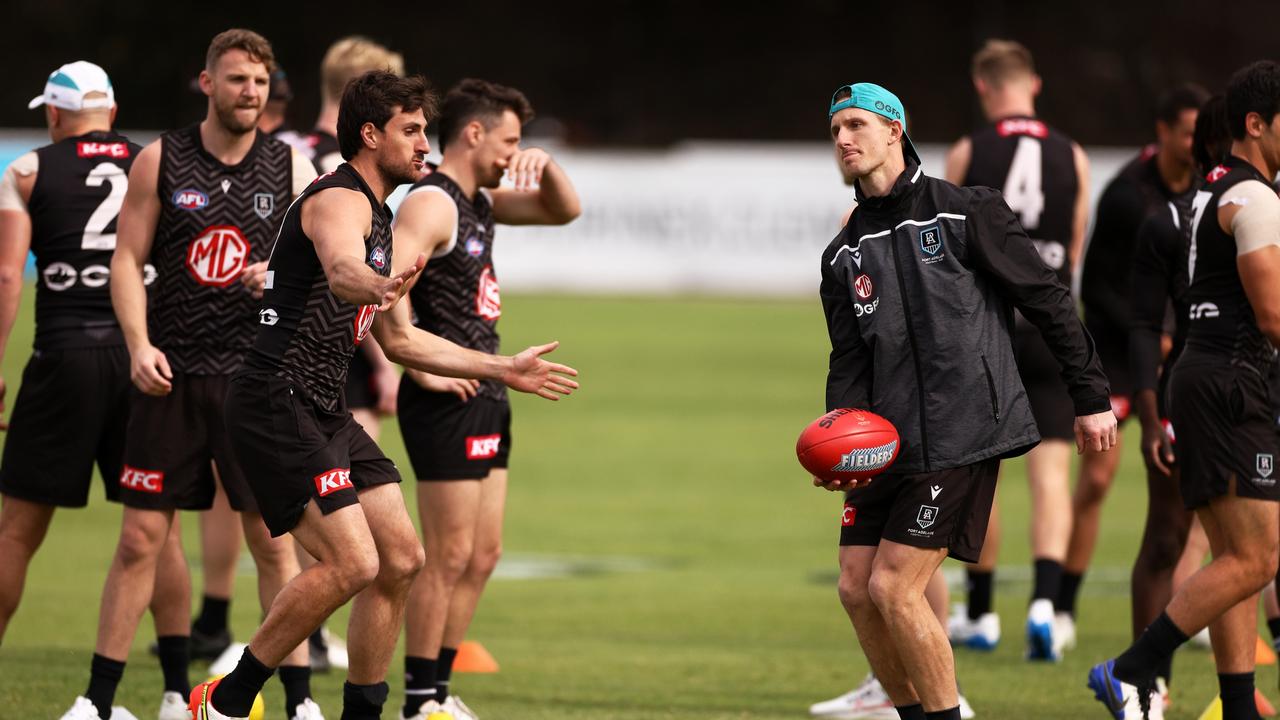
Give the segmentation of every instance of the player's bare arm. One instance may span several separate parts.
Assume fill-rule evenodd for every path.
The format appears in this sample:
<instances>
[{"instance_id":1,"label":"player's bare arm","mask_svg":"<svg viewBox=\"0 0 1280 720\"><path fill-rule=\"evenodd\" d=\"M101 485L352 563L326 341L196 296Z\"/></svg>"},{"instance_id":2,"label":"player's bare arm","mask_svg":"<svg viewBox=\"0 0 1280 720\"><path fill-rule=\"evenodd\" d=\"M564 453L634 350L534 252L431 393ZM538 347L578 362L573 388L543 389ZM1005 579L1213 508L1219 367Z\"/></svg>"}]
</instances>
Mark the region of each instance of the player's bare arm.
<instances>
[{"instance_id":1,"label":"player's bare arm","mask_svg":"<svg viewBox=\"0 0 1280 720\"><path fill-rule=\"evenodd\" d=\"M166 395L172 388L172 372L164 353L150 343L147 326L147 296L144 281L144 267L150 255L161 208L157 190L162 141L156 141L141 151L130 169L129 184L118 219L117 245L112 257L110 290L113 305L131 357L131 378L140 391L151 395Z\"/></svg>"},{"instance_id":2,"label":"player's bare arm","mask_svg":"<svg viewBox=\"0 0 1280 720\"><path fill-rule=\"evenodd\" d=\"M1252 181L1239 184L1232 192L1231 198L1240 197L1218 208L1219 225L1235 237L1237 246L1237 265L1242 286L1253 310L1258 327L1273 345L1280 345L1280 200L1273 191L1261 182Z\"/></svg>"},{"instance_id":3,"label":"player's bare arm","mask_svg":"<svg viewBox=\"0 0 1280 720\"><path fill-rule=\"evenodd\" d=\"M944 172L945 179L955 185L961 185L968 171L972 153L972 140L967 136L957 141L948 151L945 159Z\"/></svg>"},{"instance_id":4,"label":"player's bare arm","mask_svg":"<svg viewBox=\"0 0 1280 720\"><path fill-rule=\"evenodd\" d=\"M1090 194L1089 189L1089 161L1082 147L1072 142L1073 159L1077 177L1077 193L1073 216L1071 240L1068 249L1068 260L1071 264L1073 276L1077 278L1083 258L1084 243L1088 224Z\"/></svg>"},{"instance_id":5,"label":"player's bare arm","mask_svg":"<svg viewBox=\"0 0 1280 720\"><path fill-rule=\"evenodd\" d=\"M494 216L498 222L511 225L565 225L581 215L580 200L568 176L546 151L538 148L528 148L517 152L511 157L507 169L507 176L514 184L514 188L498 188L491 192Z\"/></svg>"},{"instance_id":6,"label":"player's bare arm","mask_svg":"<svg viewBox=\"0 0 1280 720\"><path fill-rule=\"evenodd\" d=\"M372 231L372 217L368 199L362 193L342 188L332 188L319 193L302 205L302 227L307 236L312 239L332 292L340 299L356 305L378 305L380 313L389 310L408 289L407 282L417 275L425 265L425 257L419 256L409 267L389 277L381 276L365 264L364 257L364 240Z\"/></svg>"},{"instance_id":7,"label":"player's bare arm","mask_svg":"<svg viewBox=\"0 0 1280 720\"><path fill-rule=\"evenodd\" d=\"M413 326L407 305L400 303L387 312L378 312L371 330L389 358L409 368L451 377L495 379L518 391L535 394L549 400L558 400L559 396L570 394L579 387L576 370L568 366L543 360L542 356L556 349L558 342L531 347L515 356L498 356L467 349Z\"/></svg>"},{"instance_id":8,"label":"player's bare arm","mask_svg":"<svg viewBox=\"0 0 1280 720\"><path fill-rule=\"evenodd\" d=\"M400 253L410 256L421 254L430 259L446 247L453 237L457 223L457 206L445 195L435 192L415 192L409 194L399 207L393 226L396 250L393 257ZM459 378L437 375L408 367L405 372L417 384L427 390L454 394L464 402L477 394L480 382L473 378ZM416 276L410 285L417 283Z\"/></svg>"},{"instance_id":9,"label":"player's bare arm","mask_svg":"<svg viewBox=\"0 0 1280 720\"><path fill-rule=\"evenodd\" d=\"M3 358L20 303L25 262L31 245L31 219L26 207L30 199L36 176L35 172L22 174L11 167L3 181L4 187L0 191L4 195L0 202L0 358ZM0 411L4 410L4 399L7 388L4 379L0 376ZM0 419L0 431L8 428L7 424Z\"/></svg>"}]
</instances>

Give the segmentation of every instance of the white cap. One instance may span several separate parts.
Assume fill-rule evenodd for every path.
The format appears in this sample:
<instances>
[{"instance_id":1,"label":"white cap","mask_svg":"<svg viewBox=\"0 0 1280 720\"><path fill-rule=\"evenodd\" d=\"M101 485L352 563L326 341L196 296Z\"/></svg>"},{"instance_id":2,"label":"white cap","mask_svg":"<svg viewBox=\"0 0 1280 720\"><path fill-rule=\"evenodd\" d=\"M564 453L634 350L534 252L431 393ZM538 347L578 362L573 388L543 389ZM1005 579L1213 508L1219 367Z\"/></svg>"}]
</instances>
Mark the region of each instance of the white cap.
<instances>
[{"instance_id":1,"label":"white cap","mask_svg":"<svg viewBox=\"0 0 1280 720\"><path fill-rule=\"evenodd\" d=\"M72 111L96 108L110 108L115 104L113 87L107 74L100 66L86 61L77 61L63 66L49 75L43 94L32 99L28 104L30 110L44 104ZM84 95L91 92L105 93L106 97L85 100Z\"/></svg>"}]
</instances>

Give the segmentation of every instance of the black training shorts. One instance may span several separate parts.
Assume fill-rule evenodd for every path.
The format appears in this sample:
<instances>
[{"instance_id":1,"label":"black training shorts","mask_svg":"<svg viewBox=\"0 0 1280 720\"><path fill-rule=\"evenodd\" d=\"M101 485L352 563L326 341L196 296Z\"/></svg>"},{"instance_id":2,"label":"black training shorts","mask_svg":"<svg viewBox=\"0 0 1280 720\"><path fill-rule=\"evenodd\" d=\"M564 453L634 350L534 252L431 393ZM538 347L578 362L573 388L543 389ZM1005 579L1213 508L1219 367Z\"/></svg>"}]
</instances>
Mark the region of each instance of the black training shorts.
<instances>
[{"instance_id":1,"label":"black training shorts","mask_svg":"<svg viewBox=\"0 0 1280 720\"><path fill-rule=\"evenodd\" d=\"M288 533L298 524L307 505L313 500L325 515L358 502L358 491L378 485L401 481L396 468L345 408L330 412L316 405L303 390L283 378L257 373L248 373L234 376L227 395L227 427L238 458L245 472L265 523L273 537Z\"/></svg>"},{"instance_id":2,"label":"black training shorts","mask_svg":"<svg viewBox=\"0 0 1280 720\"><path fill-rule=\"evenodd\" d=\"M232 449L224 421L224 403L229 376L174 373L171 392L163 396L146 395L135 388L132 392L123 469L119 477L121 500L126 506L147 509L208 510L212 505L216 490L213 463L231 507L239 512L255 512L257 508Z\"/></svg>"},{"instance_id":3,"label":"black training shorts","mask_svg":"<svg viewBox=\"0 0 1280 720\"><path fill-rule=\"evenodd\" d=\"M129 413L130 363L126 347L120 345L99 348L35 351L26 366L5 439L3 457L0 461L0 493L27 501L63 507L86 506L95 463L99 469L109 500L118 501L122 456Z\"/></svg>"},{"instance_id":4,"label":"black training shorts","mask_svg":"<svg viewBox=\"0 0 1280 720\"><path fill-rule=\"evenodd\" d=\"M1075 414L1073 402L1060 375L1059 364L1041 334L1033 328L1027 329L1019 328L1014 337L1014 348L1019 374L1027 395L1040 434L1043 439L1073 441Z\"/></svg>"},{"instance_id":5,"label":"black training shorts","mask_svg":"<svg viewBox=\"0 0 1280 720\"><path fill-rule=\"evenodd\" d=\"M431 392L422 388L407 375L402 377L398 400L399 426L417 479L425 481L482 479L488 476L492 469L507 469L511 445L511 412L509 402L485 397L474 397L464 402L452 393Z\"/></svg>"},{"instance_id":6,"label":"black training shorts","mask_svg":"<svg viewBox=\"0 0 1280 720\"><path fill-rule=\"evenodd\" d=\"M966 466L928 473L880 475L868 485L846 492L842 516L840 546L877 545L884 539L919 548L947 548L949 556L965 562L977 562L983 546L998 478L999 459L989 459Z\"/></svg>"},{"instance_id":7,"label":"black training shorts","mask_svg":"<svg viewBox=\"0 0 1280 720\"><path fill-rule=\"evenodd\" d=\"M1236 496L1268 500L1280 500L1275 461L1280 449L1280 440L1265 378L1247 367L1223 363L1207 363L1184 356L1175 367L1170 384L1170 405L1172 425L1176 430L1176 444L1183 501L1188 509L1204 507L1213 499L1229 494L1231 478L1236 479Z\"/></svg>"}]
</instances>

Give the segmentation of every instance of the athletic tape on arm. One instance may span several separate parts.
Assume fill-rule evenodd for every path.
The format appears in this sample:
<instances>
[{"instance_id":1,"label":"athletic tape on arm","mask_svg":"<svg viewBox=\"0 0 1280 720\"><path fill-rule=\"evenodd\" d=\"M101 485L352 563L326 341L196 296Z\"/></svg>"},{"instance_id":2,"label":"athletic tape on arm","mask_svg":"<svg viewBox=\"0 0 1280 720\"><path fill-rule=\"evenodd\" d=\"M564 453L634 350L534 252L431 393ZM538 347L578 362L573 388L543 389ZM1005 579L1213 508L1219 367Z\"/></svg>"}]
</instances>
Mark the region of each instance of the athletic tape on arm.
<instances>
[{"instance_id":1,"label":"athletic tape on arm","mask_svg":"<svg viewBox=\"0 0 1280 720\"><path fill-rule=\"evenodd\" d=\"M1231 230L1236 242L1238 256L1273 245L1280 246L1280 198L1272 188L1258 180L1249 180L1238 184L1230 189L1219 202L1219 208L1232 204L1238 205L1239 209L1232 218Z\"/></svg>"},{"instance_id":2,"label":"athletic tape on arm","mask_svg":"<svg viewBox=\"0 0 1280 720\"><path fill-rule=\"evenodd\" d=\"M7 168L0 180L0 210L12 210L24 212L28 210L27 205L17 187L17 175L28 176L36 172L38 168L38 156L33 152L28 152L17 159Z\"/></svg>"}]
</instances>

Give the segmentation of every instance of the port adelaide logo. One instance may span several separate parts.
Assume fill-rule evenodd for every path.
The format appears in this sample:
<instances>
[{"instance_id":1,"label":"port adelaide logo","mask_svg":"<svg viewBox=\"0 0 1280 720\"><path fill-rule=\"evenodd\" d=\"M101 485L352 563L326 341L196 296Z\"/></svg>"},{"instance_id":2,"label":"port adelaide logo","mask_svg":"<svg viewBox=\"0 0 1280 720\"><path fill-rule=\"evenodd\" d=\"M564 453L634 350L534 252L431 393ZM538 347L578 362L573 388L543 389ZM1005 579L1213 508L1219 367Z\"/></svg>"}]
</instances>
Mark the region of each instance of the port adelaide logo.
<instances>
[{"instance_id":1,"label":"port adelaide logo","mask_svg":"<svg viewBox=\"0 0 1280 720\"><path fill-rule=\"evenodd\" d=\"M270 193L256 193L253 197L254 211L262 220L269 220L274 210L274 195Z\"/></svg>"}]
</instances>

